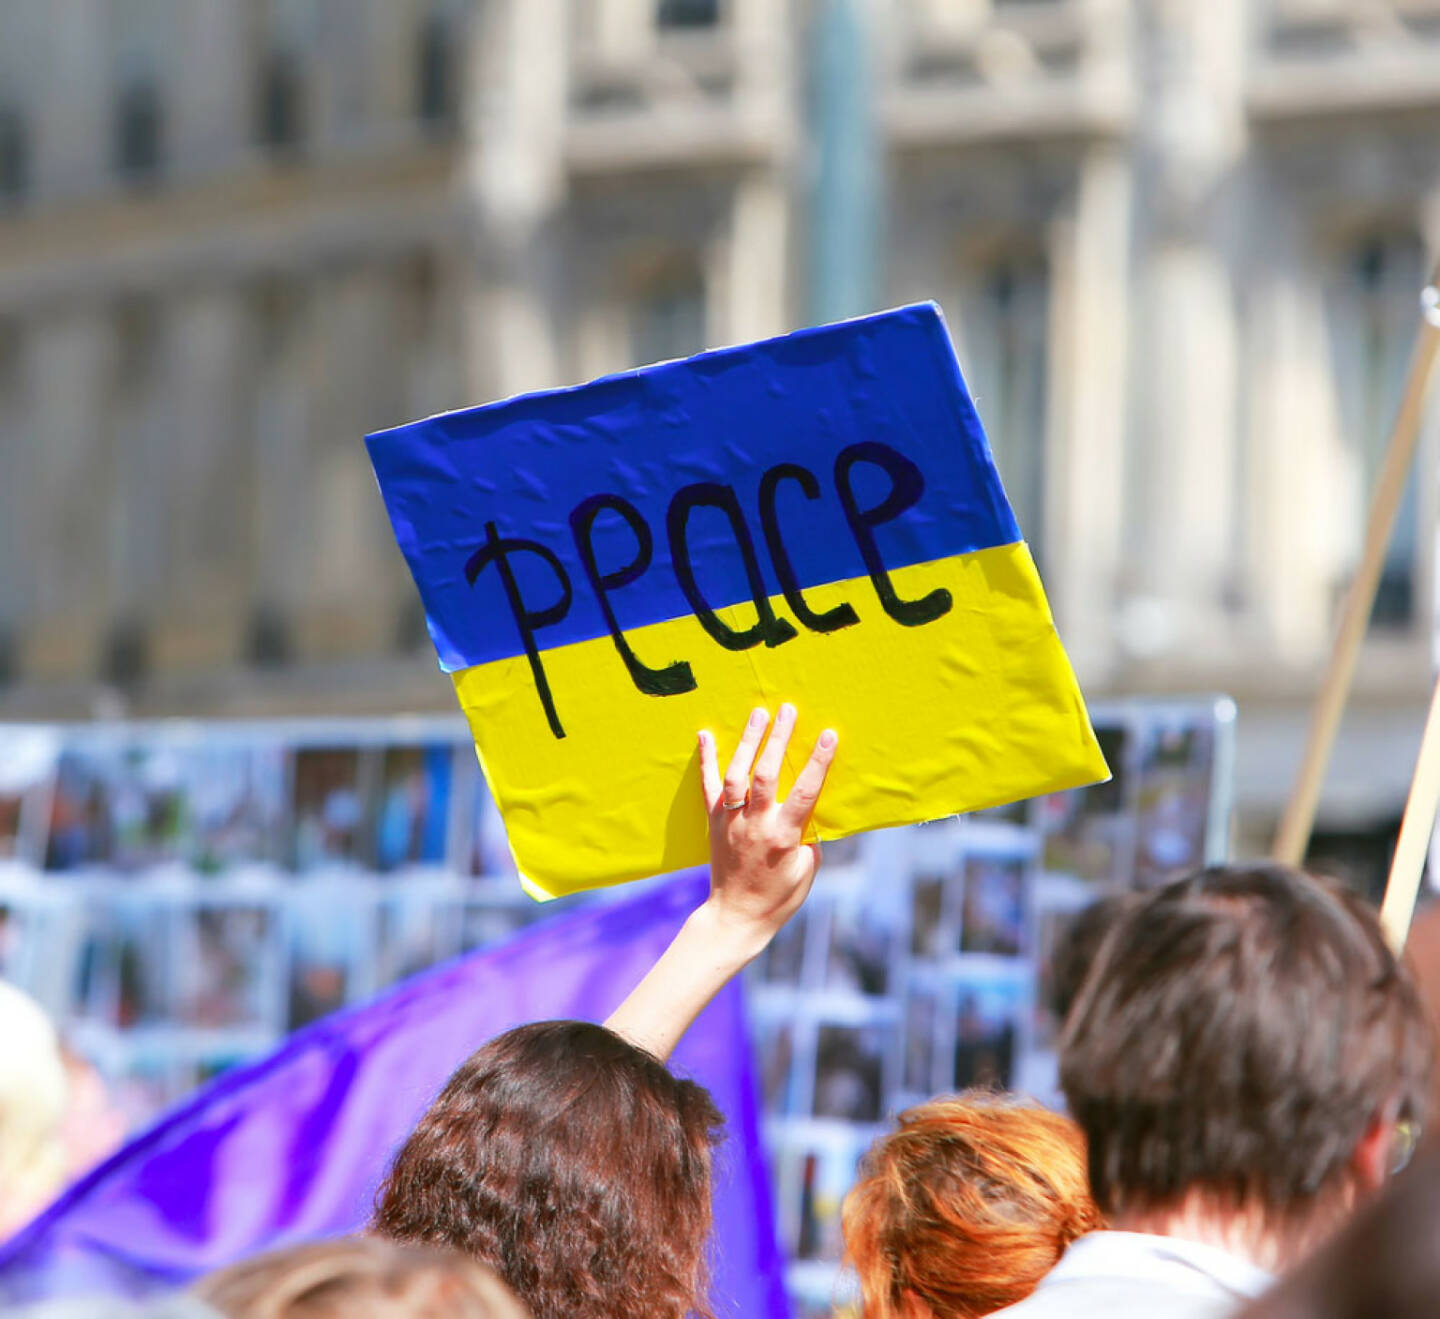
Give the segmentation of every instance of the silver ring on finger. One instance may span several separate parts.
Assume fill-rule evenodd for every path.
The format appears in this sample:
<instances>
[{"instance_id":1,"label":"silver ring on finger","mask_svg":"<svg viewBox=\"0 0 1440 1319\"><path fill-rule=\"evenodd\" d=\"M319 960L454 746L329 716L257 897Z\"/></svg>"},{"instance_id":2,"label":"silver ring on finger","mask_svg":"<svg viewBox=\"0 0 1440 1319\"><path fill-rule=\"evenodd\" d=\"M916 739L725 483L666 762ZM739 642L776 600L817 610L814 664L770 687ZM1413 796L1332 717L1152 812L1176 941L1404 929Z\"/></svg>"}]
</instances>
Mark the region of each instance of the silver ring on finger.
<instances>
[{"instance_id":1,"label":"silver ring on finger","mask_svg":"<svg viewBox=\"0 0 1440 1319\"><path fill-rule=\"evenodd\" d=\"M721 803L724 810L729 811L735 811L743 809L747 804L747 799L742 798L741 800L733 802L726 801Z\"/></svg>"}]
</instances>

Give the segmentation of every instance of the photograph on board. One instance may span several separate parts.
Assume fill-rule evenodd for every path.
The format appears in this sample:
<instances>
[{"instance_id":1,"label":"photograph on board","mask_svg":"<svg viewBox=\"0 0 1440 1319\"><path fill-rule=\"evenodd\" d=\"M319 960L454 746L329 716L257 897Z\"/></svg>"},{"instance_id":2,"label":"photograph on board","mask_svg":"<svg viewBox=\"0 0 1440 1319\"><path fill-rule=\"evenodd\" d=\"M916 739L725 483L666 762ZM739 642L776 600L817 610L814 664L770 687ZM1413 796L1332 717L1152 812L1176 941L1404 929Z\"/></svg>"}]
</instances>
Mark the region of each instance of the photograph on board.
<instances>
[{"instance_id":1,"label":"photograph on board","mask_svg":"<svg viewBox=\"0 0 1440 1319\"><path fill-rule=\"evenodd\" d=\"M793 1021L776 1015L766 1014L758 1006L752 1013L752 1030L755 1041L755 1049L761 1074L762 1092L765 1111L772 1116L785 1116L793 1112L795 1100L793 1096L796 1059L796 1033Z\"/></svg>"},{"instance_id":2,"label":"photograph on board","mask_svg":"<svg viewBox=\"0 0 1440 1319\"><path fill-rule=\"evenodd\" d=\"M961 953L981 953L1009 957L1022 953L1026 927L1027 860L1020 856L972 854L966 857L963 873L964 884L959 949Z\"/></svg>"},{"instance_id":3,"label":"photograph on board","mask_svg":"<svg viewBox=\"0 0 1440 1319\"><path fill-rule=\"evenodd\" d=\"M90 905L75 965L75 992L72 999L80 1017L122 1030L170 1021L175 1015L175 976L180 964L174 944L174 912L170 904L140 895L130 897L112 893Z\"/></svg>"},{"instance_id":4,"label":"photograph on board","mask_svg":"<svg viewBox=\"0 0 1440 1319\"><path fill-rule=\"evenodd\" d=\"M490 901L462 901L456 913L457 933L455 952L461 953L492 946L506 940L533 921L531 913L540 909L527 898L523 898L524 904Z\"/></svg>"},{"instance_id":5,"label":"photograph on board","mask_svg":"<svg viewBox=\"0 0 1440 1319\"><path fill-rule=\"evenodd\" d=\"M938 1056L937 1037L939 1026L939 1001L935 987L912 985L906 994L904 1008L902 1086L908 1093L929 1097L937 1088L936 1065Z\"/></svg>"},{"instance_id":6,"label":"photograph on board","mask_svg":"<svg viewBox=\"0 0 1440 1319\"><path fill-rule=\"evenodd\" d=\"M404 890L385 894L379 901L376 912L375 969L376 988L393 984L439 963L461 950L458 904L434 890Z\"/></svg>"},{"instance_id":7,"label":"photograph on board","mask_svg":"<svg viewBox=\"0 0 1440 1319\"><path fill-rule=\"evenodd\" d=\"M282 844L287 824L286 777L286 753L277 740L268 742L257 740L251 743L238 742L196 746L186 754L187 794L192 820L191 862L204 875L247 864L278 863L284 860Z\"/></svg>"},{"instance_id":8,"label":"photograph on board","mask_svg":"<svg viewBox=\"0 0 1440 1319\"><path fill-rule=\"evenodd\" d=\"M121 869L132 871L186 859L188 835L191 822L184 765L185 752L164 740L126 745L116 756L109 794L112 827L110 863Z\"/></svg>"},{"instance_id":9,"label":"photograph on board","mask_svg":"<svg viewBox=\"0 0 1440 1319\"><path fill-rule=\"evenodd\" d=\"M826 952L823 981L824 989L875 997L892 993L896 960L900 953L899 931L892 915L863 886L852 886L846 891L829 890L812 915L812 919L821 923L826 936Z\"/></svg>"},{"instance_id":10,"label":"photograph on board","mask_svg":"<svg viewBox=\"0 0 1440 1319\"><path fill-rule=\"evenodd\" d=\"M1147 887L1166 882L1204 864L1214 773L1215 732L1213 718L1178 717L1156 719L1144 733L1141 748L1137 809L1136 886Z\"/></svg>"},{"instance_id":11,"label":"photograph on board","mask_svg":"<svg viewBox=\"0 0 1440 1319\"><path fill-rule=\"evenodd\" d=\"M50 729L23 730L10 728L0 738L0 862L12 861L30 866L39 866L43 861L47 811L60 748L59 737Z\"/></svg>"},{"instance_id":12,"label":"photograph on board","mask_svg":"<svg viewBox=\"0 0 1440 1319\"><path fill-rule=\"evenodd\" d=\"M298 872L335 865L354 865L364 860L366 827L369 814L367 771L374 754L370 748L344 747L303 747L293 753L293 826L292 865Z\"/></svg>"},{"instance_id":13,"label":"photograph on board","mask_svg":"<svg viewBox=\"0 0 1440 1319\"><path fill-rule=\"evenodd\" d=\"M1128 885L1131 881L1134 847L1134 822L1129 763L1133 732L1124 724L1116 722L1096 725L1096 736L1112 775L1108 782L1045 796L1035 802L1035 818L1044 838L1041 865L1047 872L1064 874L1100 885Z\"/></svg>"},{"instance_id":14,"label":"photograph on board","mask_svg":"<svg viewBox=\"0 0 1440 1319\"><path fill-rule=\"evenodd\" d=\"M913 958L923 961L934 961L946 956L953 950L956 937L953 896L958 877L951 873L926 871L915 874L911 886L910 952Z\"/></svg>"},{"instance_id":15,"label":"photograph on board","mask_svg":"<svg viewBox=\"0 0 1440 1319\"><path fill-rule=\"evenodd\" d=\"M285 914L289 956L287 1028L293 1031L333 1012L366 990L364 970L368 962L373 914L368 905L361 905L338 884L333 893L299 888L288 894Z\"/></svg>"},{"instance_id":16,"label":"photograph on board","mask_svg":"<svg viewBox=\"0 0 1440 1319\"><path fill-rule=\"evenodd\" d=\"M801 1261L839 1261L845 1252L840 1213L844 1197L853 1183L860 1159L869 1142L867 1133L839 1133L828 1139L815 1138L787 1141L778 1160L777 1197L780 1234L790 1256Z\"/></svg>"},{"instance_id":17,"label":"photograph on board","mask_svg":"<svg viewBox=\"0 0 1440 1319\"><path fill-rule=\"evenodd\" d=\"M0 899L0 980L23 985L28 967L30 950L35 945L29 908L25 904Z\"/></svg>"},{"instance_id":18,"label":"photograph on board","mask_svg":"<svg viewBox=\"0 0 1440 1319\"><path fill-rule=\"evenodd\" d=\"M45 852L46 869L67 871L108 862L112 854L113 822L111 807L111 789L117 770L116 757L112 749L72 746L64 749L59 756L51 800Z\"/></svg>"},{"instance_id":19,"label":"photograph on board","mask_svg":"<svg viewBox=\"0 0 1440 1319\"><path fill-rule=\"evenodd\" d=\"M754 976L760 983L798 987L806 983L807 946L810 926L808 905L794 915L777 933L755 963Z\"/></svg>"},{"instance_id":20,"label":"photograph on board","mask_svg":"<svg viewBox=\"0 0 1440 1319\"><path fill-rule=\"evenodd\" d=\"M381 754L380 781L373 847L373 862L377 871L388 872L407 866L442 866L446 861L449 841L453 775L455 759L454 745L446 743L424 745L394 745L385 747Z\"/></svg>"},{"instance_id":21,"label":"photograph on board","mask_svg":"<svg viewBox=\"0 0 1440 1319\"><path fill-rule=\"evenodd\" d=\"M817 1026L813 1110L814 1117L837 1119L858 1123L876 1123L881 1118L885 1093L885 1059L887 1043L894 1028L877 1024L856 1025L827 1024Z\"/></svg>"},{"instance_id":22,"label":"photograph on board","mask_svg":"<svg viewBox=\"0 0 1440 1319\"><path fill-rule=\"evenodd\" d=\"M237 901L233 903L203 903L176 914L181 926L177 936L190 944L181 970L185 978L180 1017L184 1024L203 1029L272 1030L276 1024L277 989L283 951L277 914L268 903Z\"/></svg>"},{"instance_id":23,"label":"photograph on board","mask_svg":"<svg viewBox=\"0 0 1440 1319\"><path fill-rule=\"evenodd\" d=\"M1020 1015L1023 1009L1023 984L1012 978L988 977L961 981L955 993L953 1088L957 1091L972 1087L1008 1089L1013 1083Z\"/></svg>"}]
</instances>

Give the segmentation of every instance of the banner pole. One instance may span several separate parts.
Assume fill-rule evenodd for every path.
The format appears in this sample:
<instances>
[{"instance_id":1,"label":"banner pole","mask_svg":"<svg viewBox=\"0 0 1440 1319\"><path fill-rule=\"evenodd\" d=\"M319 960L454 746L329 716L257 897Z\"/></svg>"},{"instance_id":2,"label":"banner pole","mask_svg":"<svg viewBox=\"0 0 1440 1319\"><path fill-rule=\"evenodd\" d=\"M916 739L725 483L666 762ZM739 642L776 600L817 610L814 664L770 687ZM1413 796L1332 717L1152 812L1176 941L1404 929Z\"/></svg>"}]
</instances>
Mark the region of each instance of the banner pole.
<instances>
[{"instance_id":1,"label":"banner pole","mask_svg":"<svg viewBox=\"0 0 1440 1319\"><path fill-rule=\"evenodd\" d=\"M1421 297L1421 326L1409 367L1401 403L1391 430L1387 450L1372 497L1361 559L1346 595L1335 643L1311 716L1304 756L1273 844L1272 856L1283 864L1300 865L1307 850L1322 787L1370 617L1388 545L1413 461L1424 409L1430 373L1440 347L1440 270L1439 266Z\"/></svg>"},{"instance_id":2,"label":"banner pole","mask_svg":"<svg viewBox=\"0 0 1440 1319\"><path fill-rule=\"evenodd\" d=\"M1436 682L1380 913L1380 921L1388 942L1397 953L1404 947L1415 904L1440 800L1440 681Z\"/></svg>"}]
</instances>

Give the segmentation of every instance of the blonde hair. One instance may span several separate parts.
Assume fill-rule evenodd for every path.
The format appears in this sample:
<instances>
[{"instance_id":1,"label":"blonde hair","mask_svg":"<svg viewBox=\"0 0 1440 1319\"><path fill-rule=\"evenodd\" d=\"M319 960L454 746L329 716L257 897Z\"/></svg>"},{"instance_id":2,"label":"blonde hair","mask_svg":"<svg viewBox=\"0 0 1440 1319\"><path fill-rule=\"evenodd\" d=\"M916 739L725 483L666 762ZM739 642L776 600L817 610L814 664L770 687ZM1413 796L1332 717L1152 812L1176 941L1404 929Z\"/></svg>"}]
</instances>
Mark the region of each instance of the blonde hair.
<instances>
[{"instance_id":1,"label":"blonde hair","mask_svg":"<svg viewBox=\"0 0 1440 1319\"><path fill-rule=\"evenodd\" d=\"M195 1287L192 1294L229 1319L527 1319L528 1313L501 1280L487 1267L456 1253L368 1238L346 1238L269 1252L211 1275Z\"/></svg>"},{"instance_id":2,"label":"blonde hair","mask_svg":"<svg viewBox=\"0 0 1440 1319\"><path fill-rule=\"evenodd\" d=\"M0 980L0 1099L0 1240L25 1224L63 1187L67 1159L61 1135L66 1106L68 1086L57 1035L48 1017L36 1002L14 986Z\"/></svg>"},{"instance_id":3,"label":"blonde hair","mask_svg":"<svg viewBox=\"0 0 1440 1319\"><path fill-rule=\"evenodd\" d=\"M1024 1101L987 1092L969 1092L920 1104L899 1116L897 1129L879 1138L862 1160L860 1179L844 1200L842 1219L848 1260L858 1273L866 1319L901 1319L918 1311L938 1319L978 1319L1026 1298L1074 1239L1104 1225L1089 1193L1084 1137L1069 1118Z\"/></svg>"}]
</instances>

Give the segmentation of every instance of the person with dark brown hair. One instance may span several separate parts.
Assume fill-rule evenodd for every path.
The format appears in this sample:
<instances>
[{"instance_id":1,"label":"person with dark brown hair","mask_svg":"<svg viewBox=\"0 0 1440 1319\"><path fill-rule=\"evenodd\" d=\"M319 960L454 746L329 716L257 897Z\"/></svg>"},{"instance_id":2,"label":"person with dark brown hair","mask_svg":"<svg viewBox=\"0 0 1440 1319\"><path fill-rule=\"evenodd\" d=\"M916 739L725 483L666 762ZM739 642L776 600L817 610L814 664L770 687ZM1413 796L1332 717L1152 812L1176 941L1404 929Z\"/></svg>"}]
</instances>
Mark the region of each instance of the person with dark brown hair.
<instances>
[{"instance_id":1,"label":"person with dark brown hair","mask_svg":"<svg viewBox=\"0 0 1440 1319\"><path fill-rule=\"evenodd\" d=\"M1379 1188L1426 1112L1434 1054L1430 1031L1408 971L1389 951L1372 909L1341 887L1286 867L1215 867L1151 892L1120 913L1106 934L1069 1016L1061 1044L1061 1087L1087 1141L1090 1190L1114 1228L1078 1240L1030 1297L1004 1313L1019 1318L1226 1315L1337 1228L1360 1200Z\"/></svg>"},{"instance_id":2,"label":"person with dark brown hair","mask_svg":"<svg viewBox=\"0 0 1440 1319\"><path fill-rule=\"evenodd\" d=\"M1103 1225L1087 1186L1084 1140L1075 1124L1060 1114L1008 1096L978 1091L931 1100L900 1115L896 1129L879 1138L862 1159L859 1179L845 1199L842 1215L847 1259L858 1275L866 1319L978 1319L1027 1297L1074 1239Z\"/></svg>"},{"instance_id":3,"label":"person with dark brown hair","mask_svg":"<svg viewBox=\"0 0 1440 1319\"><path fill-rule=\"evenodd\" d=\"M488 1043L458 1069L400 1151L378 1196L373 1230L384 1238L456 1248L499 1271L538 1319L677 1319L709 1315L704 1252L711 1225L711 1152L722 1122L705 1089L674 1077L664 1065L676 1043L720 988L760 952L809 893L819 861L819 847L803 839L837 745L834 732L824 731L783 802L777 790L797 712L782 704L767 742L766 711L753 711L723 778L712 735L700 734L701 783L710 824L711 891L649 973L602 1027L582 1022L548 1022L520 1027Z\"/></svg>"},{"instance_id":4,"label":"person with dark brown hair","mask_svg":"<svg viewBox=\"0 0 1440 1319\"><path fill-rule=\"evenodd\" d=\"M209 1306L219 1319L419 1319L529 1319L524 1308L491 1270L458 1254L373 1239L350 1238L298 1246L257 1256L208 1276L193 1288L191 1295Z\"/></svg>"}]
</instances>

